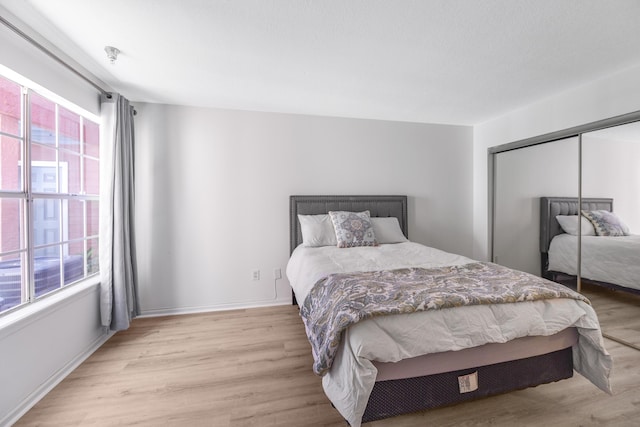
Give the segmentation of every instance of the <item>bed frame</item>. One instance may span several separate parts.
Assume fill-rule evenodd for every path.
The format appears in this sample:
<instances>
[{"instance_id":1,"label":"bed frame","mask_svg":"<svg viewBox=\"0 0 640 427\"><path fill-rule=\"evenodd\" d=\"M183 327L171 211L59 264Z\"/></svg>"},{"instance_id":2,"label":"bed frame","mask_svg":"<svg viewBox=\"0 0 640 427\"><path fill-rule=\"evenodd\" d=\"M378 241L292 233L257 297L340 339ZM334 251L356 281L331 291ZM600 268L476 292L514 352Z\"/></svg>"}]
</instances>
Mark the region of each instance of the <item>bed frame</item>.
<instances>
[{"instance_id":1,"label":"bed frame","mask_svg":"<svg viewBox=\"0 0 640 427\"><path fill-rule=\"evenodd\" d=\"M573 373L572 348L570 347L542 355L455 371L400 379L393 379L376 382L370 396L362 421L367 422L404 414L443 406L556 381L572 377ZM408 237L407 216L407 196L290 196L290 246L292 251L303 241L297 214L324 214L331 210L370 211L371 217L394 217L398 219L404 234ZM479 381L482 385L475 391L467 393L460 393L458 382L460 376L472 374L478 372ZM407 359L406 363L415 363L415 359ZM395 364L402 365L404 360Z\"/></svg>"},{"instance_id":2,"label":"bed frame","mask_svg":"<svg viewBox=\"0 0 640 427\"><path fill-rule=\"evenodd\" d=\"M556 219L556 215L579 215L578 197L540 197L540 241L541 263L541 275L545 278L574 287L578 277L569 275L565 273L552 271L548 271L548 252L551 241L555 236L564 233ZM582 198L582 210L605 210L613 212L613 198ZM630 288L611 283L593 280L586 278L581 278L582 281L606 288L636 294L640 294L640 290Z\"/></svg>"}]
</instances>

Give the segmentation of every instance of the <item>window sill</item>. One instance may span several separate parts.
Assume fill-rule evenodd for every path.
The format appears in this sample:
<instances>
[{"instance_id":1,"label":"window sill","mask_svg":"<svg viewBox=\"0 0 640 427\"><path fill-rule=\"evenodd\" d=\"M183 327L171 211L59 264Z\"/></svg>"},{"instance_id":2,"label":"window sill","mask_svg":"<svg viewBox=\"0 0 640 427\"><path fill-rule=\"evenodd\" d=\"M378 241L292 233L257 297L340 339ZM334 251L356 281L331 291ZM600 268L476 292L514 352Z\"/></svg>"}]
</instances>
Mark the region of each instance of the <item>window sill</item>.
<instances>
[{"instance_id":1,"label":"window sill","mask_svg":"<svg viewBox=\"0 0 640 427\"><path fill-rule=\"evenodd\" d=\"M88 278L82 282L58 291L53 294L33 303L26 305L4 315L0 316L0 339L15 332L20 329L65 306L75 300L93 291L100 284L100 277L99 274Z\"/></svg>"}]
</instances>

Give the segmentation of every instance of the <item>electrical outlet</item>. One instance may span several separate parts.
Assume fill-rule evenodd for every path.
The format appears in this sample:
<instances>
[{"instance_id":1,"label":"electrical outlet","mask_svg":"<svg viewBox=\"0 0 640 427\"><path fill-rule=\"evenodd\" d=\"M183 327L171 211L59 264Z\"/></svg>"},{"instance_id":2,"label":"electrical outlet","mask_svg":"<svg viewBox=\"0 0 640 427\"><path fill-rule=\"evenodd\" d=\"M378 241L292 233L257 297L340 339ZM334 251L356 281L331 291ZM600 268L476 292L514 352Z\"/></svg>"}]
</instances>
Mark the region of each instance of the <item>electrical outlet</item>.
<instances>
[{"instance_id":1,"label":"electrical outlet","mask_svg":"<svg viewBox=\"0 0 640 427\"><path fill-rule=\"evenodd\" d=\"M253 270L252 275L252 280L255 281L259 281L260 279L260 270Z\"/></svg>"},{"instance_id":2,"label":"electrical outlet","mask_svg":"<svg viewBox=\"0 0 640 427\"><path fill-rule=\"evenodd\" d=\"M274 276L274 279L277 280L281 279L282 277L281 269L279 268L275 268L273 272Z\"/></svg>"}]
</instances>

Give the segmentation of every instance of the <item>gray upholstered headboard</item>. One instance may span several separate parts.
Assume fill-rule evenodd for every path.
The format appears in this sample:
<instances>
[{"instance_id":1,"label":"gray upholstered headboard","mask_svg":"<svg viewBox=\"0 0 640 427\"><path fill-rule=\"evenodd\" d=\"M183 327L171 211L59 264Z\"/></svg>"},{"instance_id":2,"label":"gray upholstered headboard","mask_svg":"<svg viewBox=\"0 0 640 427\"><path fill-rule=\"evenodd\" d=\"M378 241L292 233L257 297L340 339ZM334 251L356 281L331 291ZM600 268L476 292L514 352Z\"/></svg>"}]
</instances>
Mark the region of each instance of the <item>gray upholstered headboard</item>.
<instances>
[{"instance_id":1,"label":"gray upholstered headboard","mask_svg":"<svg viewBox=\"0 0 640 427\"><path fill-rule=\"evenodd\" d=\"M578 197L540 197L540 252L546 254L548 251L551 240L557 235L564 233L556 219L556 215L578 215ZM582 210L604 210L613 211L613 198L582 198Z\"/></svg>"},{"instance_id":2,"label":"gray upholstered headboard","mask_svg":"<svg viewBox=\"0 0 640 427\"><path fill-rule=\"evenodd\" d=\"M408 236L407 205L407 196L332 196L321 195L317 196L290 196L290 253L302 242L302 236L298 219L297 214L308 215L325 214L331 211L360 211L369 210L372 217L396 217L405 236Z\"/></svg>"}]
</instances>

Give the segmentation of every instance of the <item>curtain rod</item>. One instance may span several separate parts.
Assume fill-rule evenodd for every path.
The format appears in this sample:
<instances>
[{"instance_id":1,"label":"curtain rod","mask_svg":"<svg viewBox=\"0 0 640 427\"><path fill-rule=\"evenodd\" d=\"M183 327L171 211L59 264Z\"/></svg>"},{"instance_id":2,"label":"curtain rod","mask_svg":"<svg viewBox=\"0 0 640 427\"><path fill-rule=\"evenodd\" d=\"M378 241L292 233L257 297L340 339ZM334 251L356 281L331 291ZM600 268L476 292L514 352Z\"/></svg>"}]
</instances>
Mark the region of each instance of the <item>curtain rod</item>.
<instances>
[{"instance_id":1,"label":"curtain rod","mask_svg":"<svg viewBox=\"0 0 640 427\"><path fill-rule=\"evenodd\" d=\"M96 89L106 97L110 99L112 95L101 87L95 83L55 54L7 20L4 17L0 16L0 20L5 26L49 56L57 62L88 83Z\"/></svg>"}]
</instances>

